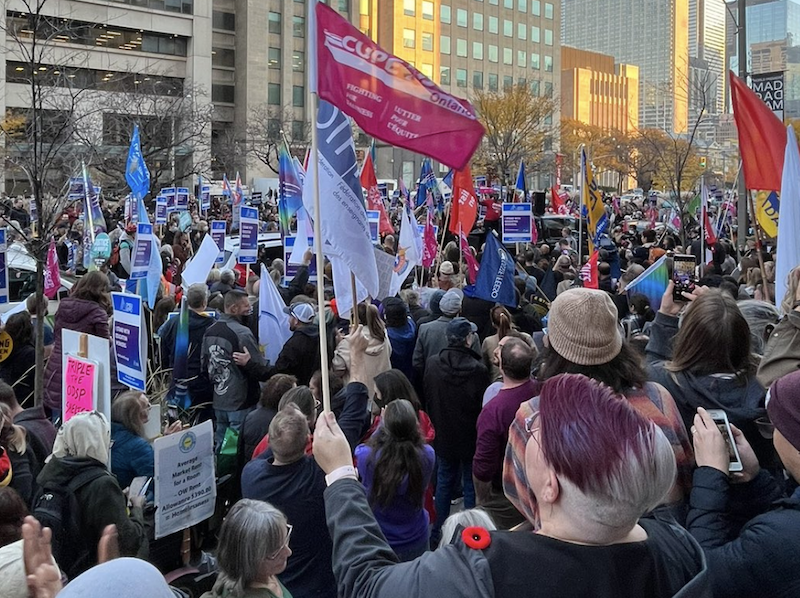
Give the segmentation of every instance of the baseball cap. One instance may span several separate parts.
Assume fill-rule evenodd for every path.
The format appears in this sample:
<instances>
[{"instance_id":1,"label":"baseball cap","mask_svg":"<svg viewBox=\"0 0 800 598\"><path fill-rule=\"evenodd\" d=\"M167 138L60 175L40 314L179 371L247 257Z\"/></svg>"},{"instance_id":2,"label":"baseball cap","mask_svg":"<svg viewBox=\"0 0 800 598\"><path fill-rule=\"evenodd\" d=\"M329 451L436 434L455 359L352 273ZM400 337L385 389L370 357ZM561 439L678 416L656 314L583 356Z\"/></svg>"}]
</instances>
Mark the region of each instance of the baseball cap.
<instances>
[{"instance_id":1,"label":"baseball cap","mask_svg":"<svg viewBox=\"0 0 800 598\"><path fill-rule=\"evenodd\" d=\"M475 324L463 317L457 317L448 323L446 330L446 335L449 340L457 340L463 342L471 332L477 332L477 327Z\"/></svg>"},{"instance_id":2,"label":"baseball cap","mask_svg":"<svg viewBox=\"0 0 800 598\"><path fill-rule=\"evenodd\" d=\"M315 315L315 308L310 304L301 302L283 308L284 313L291 315L301 322L306 323L310 323L313 319Z\"/></svg>"}]
</instances>

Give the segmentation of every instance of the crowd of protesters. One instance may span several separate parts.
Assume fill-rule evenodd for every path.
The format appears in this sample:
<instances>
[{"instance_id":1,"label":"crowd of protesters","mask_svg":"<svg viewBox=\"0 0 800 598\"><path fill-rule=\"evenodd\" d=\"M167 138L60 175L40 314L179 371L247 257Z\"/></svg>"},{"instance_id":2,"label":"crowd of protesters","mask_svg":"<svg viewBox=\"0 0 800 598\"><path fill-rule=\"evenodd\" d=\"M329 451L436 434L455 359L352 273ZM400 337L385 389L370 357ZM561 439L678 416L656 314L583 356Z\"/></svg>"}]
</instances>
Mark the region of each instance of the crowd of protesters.
<instances>
[{"instance_id":1,"label":"crowd of protesters","mask_svg":"<svg viewBox=\"0 0 800 598\"><path fill-rule=\"evenodd\" d=\"M48 356L42 400L34 402L32 314L41 313L34 300L4 323L15 347L0 370L0 596L197 596L227 598L538 596L799 596L800 583L800 489L800 267L792 272L780 310L774 307L774 253L748 246L743 254L724 238L713 246L712 260L701 259L698 238L682 248L676 234L613 225L599 244L598 289L582 288L579 238L567 227L558 242L524 245L516 255L515 304L499 305L464 293L466 273L457 243L444 239L434 269L414 271L397 296L358 304L358 323L340 317L328 266L312 281L310 252L288 282L284 261L263 256L270 280L262 280L245 269L214 269L206 282L180 288L180 273L209 228L197 214L187 230L171 220L162 233L163 294L152 314L153 365L168 373L174 365L178 318L168 317L185 297L189 312L188 393L193 406L160 431L169 435L206 418L214 422L219 492L215 516L192 532L154 539L152 492L130 493L134 478L154 476L154 453L146 431L152 399L147 394L115 387L109 420L99 412L82 413L61 424L63 328L109 338L110 294L128 275L135 232L118 211L106 210L120 259L88 273L79 272L80 221L66 213L56 235L62 270L82 274L68 296L61 299L44 341ZM701 272L695 290L674 297L671 281L656 310L644 295L628 294L626 287L660 256L694 254ZM258 295L267 283L279 287L291 334L273 363L264 358L258 341ZM71 489L58 540L39 524L44 498L60 488ZM21 201L7 214L20 234L31 225ZM732 437L728 442L709 412L726 412ZM731 473L729 441L735 444L742 468ZM396 233L381 240L386 253L396 252ZM325 371L332 412L322 411ZM325 305L317 304L316 283L325 285ZM327 338L320 338L318 318L327 320ZM320 343L327 344L329 364L321 363ZM265 221L275 224L274 212L266 208ZM471 250L480 262L481 241Z\"/></svg>"}]
</instances>

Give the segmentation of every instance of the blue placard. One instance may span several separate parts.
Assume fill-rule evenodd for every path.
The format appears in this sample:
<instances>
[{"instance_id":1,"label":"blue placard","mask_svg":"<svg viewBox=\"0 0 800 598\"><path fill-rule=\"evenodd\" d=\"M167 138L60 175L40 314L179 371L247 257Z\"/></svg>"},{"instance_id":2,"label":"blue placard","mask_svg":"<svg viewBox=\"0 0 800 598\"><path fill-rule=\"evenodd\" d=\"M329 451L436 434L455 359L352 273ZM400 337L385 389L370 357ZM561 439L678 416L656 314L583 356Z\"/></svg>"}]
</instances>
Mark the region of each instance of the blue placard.
<instances>
[{"instance_id":1,"label":"blue placard","mask_svg":"<svg viewBox=\"0 0 800 598\"><path fill-rule=\"evenodd\" d=\"M216 264L224 263L225 259L224 252L224 247L226 232L226 221L215 220L211 222L211 227L210 234L217 245L219 249L219 254L215 261Z\"/></svg>"},{"instance_id":2,"label":"blue placard","mask_svg":"<svg viewBox=\"0 0 800 598\"><path fill-rule=\"evenodd\" d=\"M243 264L247 264L256 263L257 259L258 245L258 209L242 205L240 209L239 229L240 233L240 245L239 250L238 263Z\"/></svg>"},{"instance_id":3,"label":"blue placard","mask_svg":"<svg viewBox=\"0 0 800 598\"><path fill-rule=\"evenodd\" d=\"M152 260L152 225L140 222L137 226L137 233L129 278L133 280L146 278L148 274L151 258Z\"/></svg>"},{"instance_id":4,"label":"blue placard","mask_svg":"<svg viewBox=\"0 0 800 598\"><path fill-rule=\"evenodd\" d=\"M184 211L188 210L189 194L189 188L179 187L176 192L176 211Z\"/></svg>"},{"instance_id":5,"label":"blue placard","mask_svg":"<svg viewBox=\"0 0 800 598\"><path fill-rule=\"evenodd\" d=\"M531 203L502 203L502 243L532 242L532 234L533 216Z\"/></svg>"},{"instance_id":6,"label":"blue placard","mask_svg":"<svg viewBox=\"0 0 800 598\"><path fill-rule=\"evenodd\" d=\"M155 213L155 224L166 224L167 220L167 198L164 196L159 194L156 198Z\"/></svg>"},{"instance_id":7,"label":"blue placard","mask_svg":"<svg viewBox=\"0 0 800 598\"><path fill-rule=\"evenodd\" d=\"M373 244L378 244L380 239L379 238L380 211L376 210L367 210L367 216L371 239Z\"/></svg>"},{"instance_id":8,"label":"blue placard","mask_svg":"<svg viewBox=\"0 0 800 598\"><path fill-rule=\"evenodd\" d=\"M168 213L172 212L176 210L176 187L170 187L161 189L161 193L166 199L166 209Z\"/></svg>"},{"instance_id":9,"label":"blue placard","mask_svg":"<svg viewBox=\"0 0 800 598\"><path fill-rule=\"evenodd\" d=\"M130 387L144 392L146 385L147 351L147 345L142 335L142 298L136 295L120 293L112 293L112 303L114 310L112 339L117 367L117 377L120 382Z\"/></svg>"}]
</instances>

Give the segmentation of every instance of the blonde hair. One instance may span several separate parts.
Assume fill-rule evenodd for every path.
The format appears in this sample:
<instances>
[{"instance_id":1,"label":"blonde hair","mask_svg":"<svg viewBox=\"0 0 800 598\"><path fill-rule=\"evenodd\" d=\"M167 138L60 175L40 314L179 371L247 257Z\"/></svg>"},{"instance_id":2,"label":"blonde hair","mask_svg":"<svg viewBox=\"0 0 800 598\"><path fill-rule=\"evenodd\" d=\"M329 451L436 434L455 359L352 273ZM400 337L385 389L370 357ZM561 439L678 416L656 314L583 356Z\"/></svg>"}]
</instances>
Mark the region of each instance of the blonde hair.
<instances>
[{"instance_id":1,"label":"blonde hair","mask_svg":"<svg viewBox=\"0 0 800 598\"><path fill-rule=\"evenodd\" d=\"M23 454L26 450L27 446L25 429L13 423L13 415L10 407L0 402L0 438L7 447L19 454Z\"/></svg>"},{"instance_id":2,"label":"blonde hair","mask_svg":"<svg viewBox=\"0 0 800 598\"><path fill-rule=\"evenodd\" d=\"M800 286L800 265L791 270L787 278L786 291L781 303L781 310L784 315L791 313L796 299L798 286Z\"/></svg>"},{"instance_id":3,"label":"blonde hair","mask_svg":"<svg viewBox=\"0 0 800 598\"><path fill-rule=\"evenodd\" d=\"M138 436L145 438L144 427L141 420L139 399L146 394L136 390L131 390L121 393L113 402L111 408L111 421L122 425Z\"/></svg>"}]
</instances>

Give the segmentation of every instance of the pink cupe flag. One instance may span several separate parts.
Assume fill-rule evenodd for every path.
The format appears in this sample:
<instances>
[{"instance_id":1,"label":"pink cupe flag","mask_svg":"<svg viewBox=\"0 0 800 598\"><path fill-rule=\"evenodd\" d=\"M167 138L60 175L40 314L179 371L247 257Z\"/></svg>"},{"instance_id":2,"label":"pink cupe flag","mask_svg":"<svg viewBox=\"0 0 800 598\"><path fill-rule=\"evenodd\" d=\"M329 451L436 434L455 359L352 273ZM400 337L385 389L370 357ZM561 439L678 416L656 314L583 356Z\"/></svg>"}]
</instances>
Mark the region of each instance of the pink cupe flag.
<instances>
[{"instance_id":1,"label":"pink cupe flag","mask_svg":"<svg viewBox=\"0 0 800 598\"><path fill-rule=\"evenodd\" d=\"M46 265L44 272L44 293L49 299L53 299L56 295L61 285L59 266L55 243L54 239L51 239L47 254Z\"/></svg>"}]
</instances>

